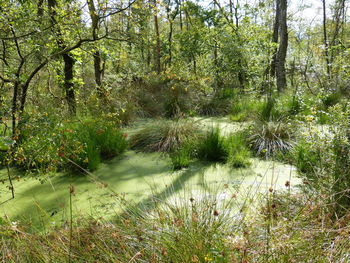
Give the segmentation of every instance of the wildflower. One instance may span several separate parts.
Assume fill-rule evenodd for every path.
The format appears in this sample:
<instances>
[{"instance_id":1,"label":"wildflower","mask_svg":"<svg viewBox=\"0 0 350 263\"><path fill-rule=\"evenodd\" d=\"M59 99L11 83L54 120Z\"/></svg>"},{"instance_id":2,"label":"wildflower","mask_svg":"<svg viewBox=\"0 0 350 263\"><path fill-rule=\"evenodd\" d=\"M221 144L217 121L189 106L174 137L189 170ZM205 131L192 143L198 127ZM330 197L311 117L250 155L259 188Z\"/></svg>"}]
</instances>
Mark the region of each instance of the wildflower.
<instances>
[{"instance_id":1,"label":"wildflower","mask_svg":"<svg viewBox=\"0 0 350 263\"><path fill-rule=\"evenodd\" d=\"M125 132L123 135L124 138L127 138L128 136L127 132L126 134Z\"/></svg>"},{"instance_id":2,"label":"wildflower","mask_svg":"<svg viewBox=\"0 0 350 263\"><path fill-rule=\"evenodd\" d=\"M206 255L204 259L205 259L205 262L209 262L214 260L210 255Z\"/></svg>"},{"instance_id":3,"label":"wildflower","mask_svg":"<svg viewBox=\"0 0 350 263\"><path fill-rule=\"evenodd\" d=\"M216 210L214 210L213 214L214 216L218 216L219 214L220 213Z\"/></svg>"}]
</instances>

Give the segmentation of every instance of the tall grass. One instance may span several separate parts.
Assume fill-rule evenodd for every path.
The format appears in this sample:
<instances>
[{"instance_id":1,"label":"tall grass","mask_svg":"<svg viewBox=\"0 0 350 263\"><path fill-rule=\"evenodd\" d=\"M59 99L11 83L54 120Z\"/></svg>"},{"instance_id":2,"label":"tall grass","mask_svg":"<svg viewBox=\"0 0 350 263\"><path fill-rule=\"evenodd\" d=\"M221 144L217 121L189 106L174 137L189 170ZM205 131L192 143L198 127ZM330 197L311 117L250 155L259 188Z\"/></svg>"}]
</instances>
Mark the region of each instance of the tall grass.
<instances>
[{"instance_id":1,"label":"tall grass","mask_svg":"<svg viewBox=\"0 0 350 263\"><path fill-rule=\"evenodd\" d=\"M220 129L216 127L208 131L205 137L201 139L198 143L198 158L202 160L214 162L220 162L227 163L233 167L248 167L250 164L250 159L251 155L248 146L247 148L246 134L242 132L238 132L225 136L221 135Z\"/></svg>"},{"instance_id":2,"label":"tall grass","mask_svg":"<svg viewBox=\"0 0 350 263\"><path fill-rule=\"evenodd\" d=\"M256 154L261 156L270 157L280 152L285 153L289 151L293 147L294 141L293 135L294 136L292 128L290 124L282 122L261 122L257 121L254 125L250 127L249 131L250 135L248 139L251 147L256 153Z\"/></svg>"},{"instance_id":3,"label":"tall grass","mask_svg":"<svg viewBox=\"0 0 350 263\"><path fill-rule=\"evenodd\" d=\"M224 137L221 135L220 130L218 127L217 127L210 129L210 130L200 142L198 148L198 157L203 160L218 162L223 162L226 160L227 154Z\"/></svg>"},{"instance_id":4,"label":"tall grass","mask_svg":"<svg viewBox=\"0 0 350 263\"><path fill-rule=\"evenodd\" d=\"M225 143L226 145L227 157L226 162L233 167L237 168L250 166L251 162L250 160L251 156L251 153L247 145L246 136L247 135L243 132L238 132L228 136Z\"/></svg>"},{"instance_id":5,"label":"tall grass","mask_svg":"<svg viewBox=\"0 0 350 263\"><path fill-rule=\"evenodd\" d=\"M175 121L159 121L148 126L142 129L132 136L130 140L130 144L133 149L139 150L147 152L171 152L176 150L184 143L190 140L196 140L200 133L198 126L194 123L190 121L182 120Z\"/></svg>"},{"instance_id":6,"label":"tall grass","mask_svg":"<svg viewBox=\"0 0 350 263\"><path fill-rule=\"evenodd\" d=\"M102 160L117 156L124 152L128 146L128 142L126 140L126 134L122 133L118 127L112 123L94 120L87 120L82 122L79 122L66 129L64 135L65 147L67 155L64 153L66 157L83 168L87 168L91 171L96 170Z\"/></svg>"},{"instance_id":7,"label":"tall grass","mask_svg":"<svg viewBox=\"0 0 350 263\"><path fill-rule=\"evenodd\" d=\"M30 233L26 224L0 219L0 261L8 263L37 262L123 262L171 262L175 263L192 262L255 262L262 263L285 262L348 262L350 246L348 235L350 227L348 219L349 215L334 222L327 212L327 203L317 194L311 197L306 195L285 193L275 193L269 201L262 199L258 210L243 207L247 200L237 202L230 186L225 186L216 193L190 192L184 195L175 194L171 200L161 200L156 197L150 199L151 206L137 206L124 201L124 212L116 216L115 220L108 221L88 218L74 218L67 224L44 233ZM73 203L75 196L71 196ZM249 195L247 199L254 198Z\"/></svg>"},{"instance_id":8,"label":"tall grass","mask_svg":"<svg viewBox=\"0 0 350 263\"><path fill-rule=\"evenodd\" d=\"M253 117L259 110L262 104L262 101L258 99L250 98L242 96L241 97L237 97L232 103L230 115L230 119L233 121L237 121L239 122L251 120Z\"/></svg>"}]
</instances>

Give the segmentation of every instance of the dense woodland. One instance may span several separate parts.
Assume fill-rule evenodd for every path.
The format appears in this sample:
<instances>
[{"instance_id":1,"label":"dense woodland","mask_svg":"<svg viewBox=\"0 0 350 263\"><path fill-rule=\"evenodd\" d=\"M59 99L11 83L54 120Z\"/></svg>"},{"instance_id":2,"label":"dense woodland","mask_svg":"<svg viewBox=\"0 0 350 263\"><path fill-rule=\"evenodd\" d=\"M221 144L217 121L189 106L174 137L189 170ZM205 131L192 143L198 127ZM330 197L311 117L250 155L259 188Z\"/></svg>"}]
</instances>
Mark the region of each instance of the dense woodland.
<instances>
[{"instance_id":1,"label":"dense woodland","mask_svg":"<svg viewBox=\"0 0 350 263\"><path fill-rule=\"evenodd\" d=\"M350 262L350 107L350 39L349 2L345 0L299 2L283 0L254 1L228 0L198 1L188 0L0 0L0 183L0 262L170 262ZM139 165L139 172L151 171L149 177L161 174L167 181L165 187L141 192L142 199L122 194L136 190L142 179L121 190L120 182L130 180L125 174L134 168ZM113 205L106 214L97 209L95 217L87 208L77 211L75 207L85 207L83 187L92 193L90 206L97 207L101 196ZM238 187L233 179L244 174L260 187L248 186L243 178ZM208 180L190 189L190 177ZM118 170L110 178L103 174L108 167ZM102 187L109 194L94 192ZM59 198L57 188L65 194ZM190 192L200 188L201 194ZM207 172L216 170L219 176ZM220 180L220 187L212 188Z\"/></svg>"}]
</instances>

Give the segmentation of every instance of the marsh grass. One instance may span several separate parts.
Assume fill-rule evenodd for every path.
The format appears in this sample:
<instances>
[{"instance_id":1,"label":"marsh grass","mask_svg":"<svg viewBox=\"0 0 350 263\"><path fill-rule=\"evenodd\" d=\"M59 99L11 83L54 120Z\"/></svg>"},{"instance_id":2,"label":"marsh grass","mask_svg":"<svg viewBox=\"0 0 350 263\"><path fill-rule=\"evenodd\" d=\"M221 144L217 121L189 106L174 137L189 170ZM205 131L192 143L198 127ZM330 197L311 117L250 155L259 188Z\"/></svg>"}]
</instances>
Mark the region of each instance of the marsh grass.
<instances>
[{"instance_id":1,"label":"marsh grass","mask_svg":"<svg viewBox=\"0 0 350 263\"><path fill-rule=\"evenodd\" d=\"M251 164L250 157L251 159L251 153L247 145L246 135L245 132L237 132L230 135L226 138L226 143L225 141L227 154L226 162L230 165L235 168L249 167Z\"/></svg>"},{"instance_id":2,"label":"marsh grass","mask_svg":"<svg viewBox=\"0 0 350 263\"><path fill-rule=\"evenodd\" d=\"M63 131L64 150L60 154L82 167L93 171L97 169L102 160L111 158L119 155L125 151L128 146L128 143L126 139L127 135L121 132L117 125L110 122L91 120L85 120L66 127Z\"/></svg>"},{"instance_id":3,"label":"marsh grass","mask_svg":"<svg viewBox=\"0 0 350 263\"><path fill-rule=\"evenodd\" d=\"M258 156L270 157L280 152L285 153L289 151L293 147L294 143L294 135L290 124L283 122L256 122L254 125L250 127L249 132L250 136L248 138L251 148L255 151Z\"/></svg>"},{"instance_id":4,"label":"marsh grass","mask_svg":"<svg viewBox=\"0 0 350 263\"><path fill-rule=\"evenodd\" d=\"M233 121L241 122L251 120L255 114L257 114L263 103L263 101L262 100L240 96L242 97L237 97L232 103L230 114L230 119Z\"/></svg>"},{"instance_id":5,"label":"marsh grass","mask_svg":"<svg viewBox=\"0 0 350 263\"><path fill-rule=\"evenodd\" d=\"M70 212L72 219L63 225L38 233L29 232L30 224L0 220L0 261L9 263L34 262L169 262L177 263L190 262L253 262L263 263L271 262L348 262L350 245L348 234L350 230L349 213L338 219L334 220L328 211L329 204L316 193L311 197L302 193L270 191L260 197L257 193L249 192L245 199L237 199L237 189L228 185L223 185L214 192L198 191L186 191L181 194L173 189L169 189L171 198L163 199L156 192L145 203L135 204L125 200L122 196L115 195L115 202L124 207L114 220L107 220L76 216L74 210ZM71 202L75 202L74 190L68 189ZM255 205L251 204L254 198Z\"/></svg>"},{"instance_id":6,"label":"marsh grass","mask_svg":"<svg viewBox=\"0 0 350 263\"><path fill-rule=\"evenodd\" d=\"M162 120L148 126L142 129L132 136L130 140L130 145L132 149L134 149L146 152L172 152L176 150L184 143L188 141L195 140L200 135L200 131L198 125L190 121L184 120L171 121L167 120Z\"/></svg>"},{"instance_id":7,"label":"marsh grass","mask_svg":"<svg viewBox=\"0 0 350 263\"><path fill-rule=\"evenodd\" d=\"M198 149L198 158L202 160L217 162L225 162L225 161L227 157L227 153L225 145L225 139L221 134L219 127L212 127L206 134L203 139L199 142Z\"/></svg>"},{"instance_id":8,"label":"marsh grass","mask_svg":"<svg viewBox=\"0 0 350 263\"><path fill-rule=\"evenodd\" d=\"M187 142L183 144L183 145L173 152L170 153L170 156L174 170L177 170L183 168L188 167L195 157L196 155L196 151L194 143L188 142Z\"/></svg>"}]
</instances>

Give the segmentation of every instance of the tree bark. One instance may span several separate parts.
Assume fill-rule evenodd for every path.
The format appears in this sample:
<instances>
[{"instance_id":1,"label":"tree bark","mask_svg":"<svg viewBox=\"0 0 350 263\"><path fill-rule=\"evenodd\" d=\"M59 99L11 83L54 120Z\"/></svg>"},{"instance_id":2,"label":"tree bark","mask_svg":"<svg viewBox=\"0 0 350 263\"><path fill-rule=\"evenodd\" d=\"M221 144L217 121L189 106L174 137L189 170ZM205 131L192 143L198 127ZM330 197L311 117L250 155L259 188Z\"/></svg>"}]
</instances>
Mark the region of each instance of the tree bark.
<instances>
[{"instance_id":1,"label":"tree bark","mask_svg":"<svg viewBox=\"0 0 350 263\"><path fill-rule=\"evenodd\" d=\"M76 116L76 107L75 92L73 83L74 73L74 60L70 52L66 53L62 54L64 65L64 83L63 85L65 93L68 106L68 111L71 116ZM50 13L51 20L54 26L56 23L56 13L55 9L57 6L56 0L48 0L48 6ZM56 37L56 41L59 48L63 50L67 47L64 42L60 28L54 28Z\"/></svg>"},{"instance_id":2,"label":"tree bark","mask_svg":"<svg viewBox=\"0 0 350 263\"><path fill-rule=\"evenodd\" d=\"M274 51L270 66L270 76L274 78L276 73L276 67L277 53L278 49L277 47L278 43L279 29L280 9L279 4L279 0L276 0L276 8L274 24L273 29L272 41L276 46L274 49Z\"/></svg>"},{"instance_id":3,"label":"tree bark","mask_svg":"<svg viewBox=\"0 0 350 263\"><path fill-rule=\"evenodd\" d=\"M105 96L105 93L102 86L102 81L104 69L104 63L100 51L96 44L96 50L93 54L94 68L94 73L97 93L99 96L101 98ZM94 2L94 0L88 0L88 7L91 20L92 33L93 37L94 40L98 39L99 23L99 18L97 14L96 9ZM128 23L128 28L129 26L129 21Z\"/></svg>"},{"instance_id":4,"label":"tree bark","mask_svg":"<svg viewBox=\"0 0 350 263\"><path fill-rule=\"evenodd\" d=\"M280 39L279 48L277 53L276 66L276 76L277 88L278 92L282 92L287 86L286 72L285 65L288 45L288 41L287 20L287 0L279 0L279 7L280 11L279 22L279 35Z\"/></svg>"},{"instance_id":5,"label":"tree bark","mask_svg":"<svg viewBox=\"0 0 350 263\"><path fill-rule=\"evenodd\" d=\"M66 99L68 104L68 111L71 116L75 116L76 114L76 104L74 86L73 82L74 74L74 63L75 61L73 57L68 53L67 54L63 54L62 56L64 60L64 87L66 95Z\"/></svg>"},{"instance_id":6,"label":"tree bark","mask_svg":"<svg viewBox=\"0 0 350 263\"><path fill-rule=\"evenodd\" d=\"M330 81L331 75L331 66L329 56L329 47L327 33L326 18L327 20L326 13L326 0L322 0L323 8L323 39L325 51L325 56L326 64L327 76Z\"/></svg>"},{"instance_id":7,"label":"tree bark","mask_svg":"<svg viewBox=\"0 0 350 263\"><path fill-rule=\"evenodd\" d=\"M156 38L155 56L155 60L156 68L157 73L160 74L161 70L161 58L160 41L160 37L158 20L158 16L157 5L156 0L154 2L155 13L154 16L154 22Z\"/></svg>"}]
</instances>

